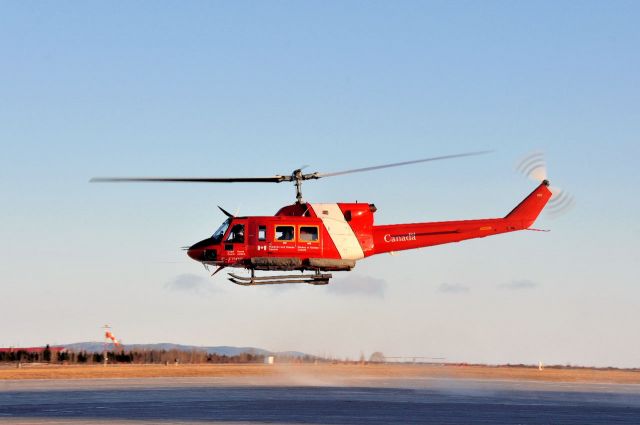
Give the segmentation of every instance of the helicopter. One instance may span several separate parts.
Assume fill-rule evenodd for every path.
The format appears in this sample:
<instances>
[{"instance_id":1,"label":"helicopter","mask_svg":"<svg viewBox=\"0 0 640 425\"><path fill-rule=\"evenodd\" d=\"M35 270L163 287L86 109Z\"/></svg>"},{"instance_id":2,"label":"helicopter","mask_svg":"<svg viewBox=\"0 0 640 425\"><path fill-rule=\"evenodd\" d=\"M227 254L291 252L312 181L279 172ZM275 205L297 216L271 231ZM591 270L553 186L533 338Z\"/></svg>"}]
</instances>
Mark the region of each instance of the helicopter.
<instances>
[{"instance_id":1,"label":"helicopter","mask_svg":"<svg viewBox=\"0 0 640 425\"><path fill-rule=\"evenodd\" d=\"M221 183L272 183L293 182L296 193L296 202L282 207L274 216L236 216L218 206L227 218L211 236L185 248L189 257L203 264L208 271L210 266L217 267L211 276L226 268L249 269L250 277L229 272L229 281L244 286L276 284L303 283L318 285L328 284L333 272L352 270L359 260L379 254L426 247L528 229L532 226L552 195L546 178L508 214L501 218L377 225L373 222L377 209L374 203L311 203L303 200L302 185L304 181L426 162L438 161L484 154L490 151L478 151L392 163L328 173L303 173L301 167L290 174L265 177L94 177L90 182ZM300 274L276 274L256 276L256 271L279 272L300 272Z\"/></svg>"}]
</instances>

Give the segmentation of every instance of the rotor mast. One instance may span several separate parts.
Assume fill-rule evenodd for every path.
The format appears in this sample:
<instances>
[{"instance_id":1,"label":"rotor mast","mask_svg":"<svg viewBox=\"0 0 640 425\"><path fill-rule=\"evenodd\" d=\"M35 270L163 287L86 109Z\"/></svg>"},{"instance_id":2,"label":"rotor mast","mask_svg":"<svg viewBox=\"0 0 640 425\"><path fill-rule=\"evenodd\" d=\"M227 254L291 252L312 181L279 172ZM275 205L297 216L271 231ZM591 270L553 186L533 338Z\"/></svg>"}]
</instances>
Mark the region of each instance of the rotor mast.
<instances>
[{"instance_id":1,"label":"rotor mast","mask_svg":"<svg viewBox=\"0 0 640 425\"><path fill-rule=\"evenodd\" d=\"M297 204L301 204L303 203L302 192L302 186L303 176L300 169L297 170L296 169L292 175L292 176L295 180L296 196L296 202Z\"/></svg>"},{"instance_id":2,"label":"rotor mast","mask_svg":"<svg viewBox=\"0 0 640 425\"><path fill-rule=\"evenodd\" d=\"M287 180L289 181L293 181L295 186L296 194L296 204L303 204L302 187L302 183L304 180L315 179L321 178L320 177L317 172L308 174L303 174L301 169L296 169Z\"/></svg>"}]
</instances>

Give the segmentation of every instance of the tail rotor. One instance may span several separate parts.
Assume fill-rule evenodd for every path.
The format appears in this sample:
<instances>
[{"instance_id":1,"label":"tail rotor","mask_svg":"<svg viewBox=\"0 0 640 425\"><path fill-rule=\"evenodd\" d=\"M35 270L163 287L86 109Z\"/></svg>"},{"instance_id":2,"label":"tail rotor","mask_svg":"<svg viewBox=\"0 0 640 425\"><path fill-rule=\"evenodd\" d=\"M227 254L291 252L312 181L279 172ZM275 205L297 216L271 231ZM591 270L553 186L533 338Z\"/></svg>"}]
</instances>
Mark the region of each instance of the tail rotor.
<instances>
[{"instance_id":1,"label":"tail rotor","mask_svg":"<svg viewBox=\"0 0 640 425\"><path fill-rule=\"evenodd\" d=\"M547 167L544 152L533 152L522 159L516 166L516 170L523 175L535 181L541 182L547 179ZM575 199L570 193L556 186L550 186L552 196L545 211L549 216L554 218L563 215L575 206Z\"/></svg>"}]
</instances>

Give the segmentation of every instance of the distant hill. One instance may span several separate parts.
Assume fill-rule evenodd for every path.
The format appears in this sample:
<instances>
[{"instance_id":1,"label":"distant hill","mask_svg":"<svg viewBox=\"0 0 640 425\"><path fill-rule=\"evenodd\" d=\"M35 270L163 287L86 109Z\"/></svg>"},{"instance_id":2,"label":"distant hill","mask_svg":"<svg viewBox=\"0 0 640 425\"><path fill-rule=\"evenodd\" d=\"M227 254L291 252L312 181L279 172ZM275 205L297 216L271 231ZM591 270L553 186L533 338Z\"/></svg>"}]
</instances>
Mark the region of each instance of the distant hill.
<instances>
[{"instance_id":1,"label":"distant hill","mask_svg":"<svg viewBox=\"0 0 640 425\"><path fill-rule=\"evenodd\" d=\"M244 353L255 355L279 355L291 357L300 357L307 356L308 354L296 351L274 352L260 348L252 347L218 346L198 346L169 343L156 343L154 344L124 344L122 348L127 351L162 350L168 351L173 350L184 351L188 352L193 351L203 351L209 354L213 354L231 356L236 356ZM74 351L82 351L98 353L102 352L104 346L103 342L83 342L67 344L62 344L66 349ZM112 346L108 347L111 351Z\"/></svg>"}]
</instances>

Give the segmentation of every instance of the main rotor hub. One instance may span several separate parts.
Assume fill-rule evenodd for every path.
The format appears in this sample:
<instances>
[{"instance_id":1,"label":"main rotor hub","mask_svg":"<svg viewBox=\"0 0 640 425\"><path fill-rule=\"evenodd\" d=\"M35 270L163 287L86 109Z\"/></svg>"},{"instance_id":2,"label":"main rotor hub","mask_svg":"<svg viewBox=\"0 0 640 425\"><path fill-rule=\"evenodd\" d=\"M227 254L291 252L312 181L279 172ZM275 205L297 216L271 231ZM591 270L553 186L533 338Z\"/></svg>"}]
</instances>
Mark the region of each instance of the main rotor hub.
<instances>
[{"instance_id":1,"label":"main rotor hub","mask_svg":"<svg viewBox=\"0 0 640 425\"><path fill-rule=\"evenodd\" d=\"M289 181L293 181L296 189L296 203L301 204L303 203L302 193L301 191L302 185L302 181L306 180L317 179L321 177L320 173L316 172L307 174L303 174L301 169L297 169L292 172L290 177L285 180Z\"/></svg>"}]
</instances>

